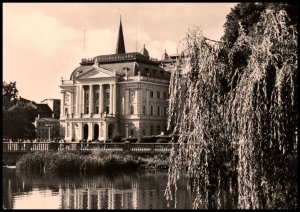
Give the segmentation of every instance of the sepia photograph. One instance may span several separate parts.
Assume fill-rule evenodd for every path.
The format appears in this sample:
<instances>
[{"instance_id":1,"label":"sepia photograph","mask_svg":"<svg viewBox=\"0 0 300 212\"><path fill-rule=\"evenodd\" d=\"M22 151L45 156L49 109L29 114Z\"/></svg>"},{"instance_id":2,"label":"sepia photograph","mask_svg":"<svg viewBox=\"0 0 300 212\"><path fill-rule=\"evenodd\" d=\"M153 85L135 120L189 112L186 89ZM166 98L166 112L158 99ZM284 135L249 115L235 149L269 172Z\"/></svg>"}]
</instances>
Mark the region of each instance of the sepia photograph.
<instances>
[{"instance_id":1,"label":"sepia photograph","mask_svg":"<svg viewBox=\"0 0 300 212\"><path fill-rule=\"evenodd\" d=\"M143 209L179 209L183 210L200 209L298 209L298 38L298 4L289 2L212 2L195 2L79 3L14 3L4 2L3 6L3 34L2 161L2 210L21 209Z\"/></svg>"}]
</instances>

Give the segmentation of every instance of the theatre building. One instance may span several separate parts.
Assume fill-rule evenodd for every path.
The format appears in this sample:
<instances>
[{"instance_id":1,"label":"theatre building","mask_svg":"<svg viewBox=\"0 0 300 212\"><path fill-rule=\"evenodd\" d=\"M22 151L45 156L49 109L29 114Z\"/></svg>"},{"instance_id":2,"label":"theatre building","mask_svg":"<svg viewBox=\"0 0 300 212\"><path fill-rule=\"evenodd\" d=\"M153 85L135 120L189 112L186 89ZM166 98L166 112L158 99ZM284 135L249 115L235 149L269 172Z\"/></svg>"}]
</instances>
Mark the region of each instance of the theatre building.
<instances>
[{"instance_id":1,"label":"theatre building","mask_svg":"<svg viewBox=\"0 0 300 212\"><path fill-rule=\"evenodd\" d=\"M161 67L160 61L150 58L147 50L144 46L141 52L134 52L126 53L123 34L122 25L120 20L118 40L115 54L97 56L89 59L82 59L80 65L72 72L69 80L61 80L61 108L60 121L65 140L71 140L75 141L83 139L90 140L96 139L105 141L112 138L116 135L121 135L122 138L131 137L135 137L139 138L143 136L156 135L166 131L167 121L168 94L170 77L170 73Z\"/></svg>"}]
</instances>

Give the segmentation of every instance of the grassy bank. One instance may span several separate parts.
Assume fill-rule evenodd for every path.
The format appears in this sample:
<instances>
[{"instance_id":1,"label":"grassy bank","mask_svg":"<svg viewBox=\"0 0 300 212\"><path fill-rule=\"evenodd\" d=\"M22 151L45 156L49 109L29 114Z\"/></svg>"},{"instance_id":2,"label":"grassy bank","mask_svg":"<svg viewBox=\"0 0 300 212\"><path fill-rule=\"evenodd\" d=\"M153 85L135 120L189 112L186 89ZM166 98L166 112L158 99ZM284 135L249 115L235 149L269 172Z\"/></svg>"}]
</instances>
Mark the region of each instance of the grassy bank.
<instances>
[{"instance_id":1,"label":"grassy bank","mask_svg":"<svg viewBox=\"0 0 300 212\"><path fill-rule=\"evenodd\" d=\"M120 170L156 169L168 169L168 155L164 154L156 154L134 155L128 153L110 152L97 150L93 150L90 154L85 155L78 153L73 153L66 151L42 151L23 155L17 162L16 165L17 169L25 171L32 171L36 172L45 171L50 171L59 173L68 172L90 171L109 170L113 169Z\"/></svg>"}]
</instances>

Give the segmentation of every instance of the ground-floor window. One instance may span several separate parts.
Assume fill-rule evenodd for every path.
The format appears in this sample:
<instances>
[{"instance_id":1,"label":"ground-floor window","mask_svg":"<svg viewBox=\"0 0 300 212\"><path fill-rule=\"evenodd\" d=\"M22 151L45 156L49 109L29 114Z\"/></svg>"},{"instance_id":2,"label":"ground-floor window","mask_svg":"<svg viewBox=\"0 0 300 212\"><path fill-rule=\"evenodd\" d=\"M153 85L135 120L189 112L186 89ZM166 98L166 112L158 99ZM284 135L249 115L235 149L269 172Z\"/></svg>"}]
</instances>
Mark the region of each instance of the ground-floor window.
<instances>
[{"instance_id":1,"label":"ground-floor window","mask_svg":"<svg viewBox=\"0 0 300 212\"><path fill-rule=\"evenodd\" d=\"M130 136L133 137L134 135L134 130L132 128L130 131Z\"/></svg>"}]
</instances>

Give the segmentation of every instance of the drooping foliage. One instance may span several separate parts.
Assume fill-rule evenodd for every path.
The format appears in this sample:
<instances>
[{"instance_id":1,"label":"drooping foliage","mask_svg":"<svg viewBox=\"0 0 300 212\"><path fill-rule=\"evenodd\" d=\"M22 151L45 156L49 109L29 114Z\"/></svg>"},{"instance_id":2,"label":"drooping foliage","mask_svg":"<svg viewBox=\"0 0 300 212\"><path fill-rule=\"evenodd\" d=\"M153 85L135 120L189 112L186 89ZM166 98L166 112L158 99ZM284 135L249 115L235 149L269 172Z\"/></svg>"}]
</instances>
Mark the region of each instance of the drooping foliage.
<instances>
[{"instance_id":1,"label":"drooping foliage","mask_svg":"<svg viewBox=\"0 0 300 212\"><path fill-rule=\"evenodd\" d=\"M297 155L297 124L298 120L297 107L297 32L294 25L286 24L290 21L285 11L265 10L250 34L245 32L241 25L239 35L228 55L228 63L221 59L222 48L226 48L223 44L212 42L203 36L199 28L191 29L179 45L181 56L178 61L177 69L172 72L170 87L169 116L169 126L173 126L175 134L179 134L179 147L172 150L170 157L169 179L165 194L168 200L174 199L176 208L176 183L181 176L187 175L196 196L194 203L194 208L212 208L229 207L226 200L230 193L236 194L233 199L237 198L236 203L238 208L297 208L297 192L296 165ZM240 48L245 48L251 52L243 71L237 73L238 80L236 86L228 92L224 92L222 80L228 69L234 62L234 53Z\"/></svg>"}]
</instances>

